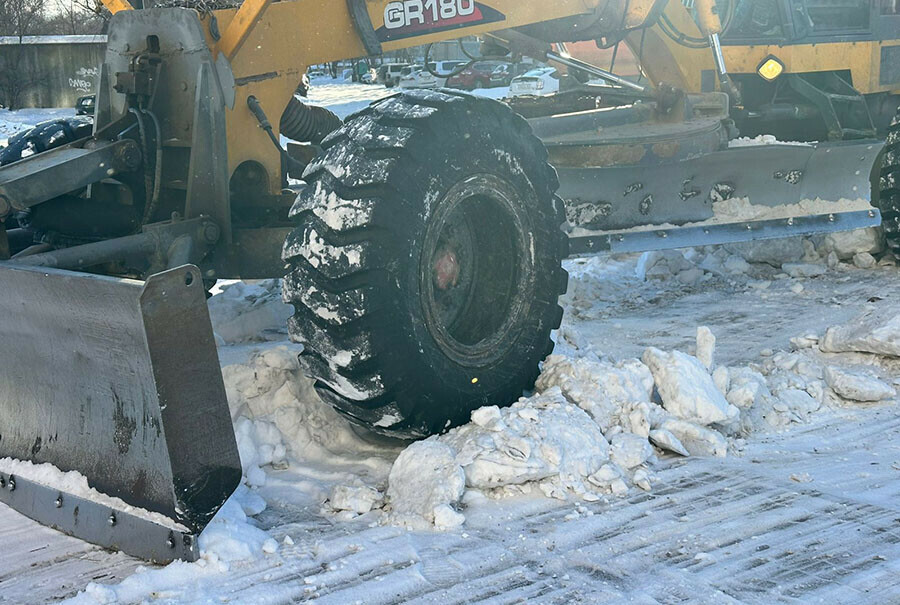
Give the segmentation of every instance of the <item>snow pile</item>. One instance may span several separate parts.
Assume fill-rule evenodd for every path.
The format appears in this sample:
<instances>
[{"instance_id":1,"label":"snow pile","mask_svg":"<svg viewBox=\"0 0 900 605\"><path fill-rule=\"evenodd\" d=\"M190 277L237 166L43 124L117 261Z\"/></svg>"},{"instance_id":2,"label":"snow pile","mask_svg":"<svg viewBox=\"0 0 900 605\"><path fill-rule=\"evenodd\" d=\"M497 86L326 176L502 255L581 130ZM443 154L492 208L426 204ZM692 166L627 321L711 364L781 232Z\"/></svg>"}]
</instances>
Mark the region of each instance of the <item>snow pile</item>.
<instances>
[{"instance_id":1,"label":"snow pile","mask_svg":"<svg viewBox=\"0 0 900 605\"><path fill-rule=\"evenodd\" d=\"M233 496L223 505L199 538L200 559L193 563L176 561L163 568L138 567L136 572L118 584L110 585L91 582L76 596L65 602L71 605L83 605L144 602L161 597L172 591L197 590L197 600L206 600L200 579L229 572L235 568L246 567L267 557L278 558L279 544L265 532L255 526L249 516L257 514L265 508L264 501L241 485Z\"/></svg>"},{"instance_id":2,"label":"snow pile","mask_svg":"<svg viewBox=\"0 0 900 605\"><path fill-rule=\"evenodd\" d=\"M800 351L770 353L762 363L731 367L715 363L715 337L706 326L697 330L696 356L648 347L641 358L614 362L605 359L554 355L548 357L536 385L536 394L505 409L490 406L472 412L471 423L410 446L400 454L391 470L386 495L387 521L410 527L453 528L465 522L464 507L480 498L535 493L564 500L579 499L590 501L628 493L632 486L651 490L649 470L660 451L685 456L726 456L730 449L740 449L743 438L757 432L780 431L795 423L807 423L819 410L848 402L882 401L896 396L895 389L870 372L840 368L815 355L818 339L812 335L793 340ZM878 333L883 341L900 336L900 319L879 328L870 327L868 338L856 335L853 342L865 342L874 349L872 333Z\"/></svg>"},{"instance_id":3,"label":"snow pile","mask_svg":"<svg viewBox=\"0 0 900 605\"><path fill-rule=\"evenodd\" d=\"M208 306L217 344L231 344L240 342L281 340L285 339L287 320L293 313L293 308L282 301L280 280L268 279L254 283L236 282L222 287L221 292L209 299Z\"/></svg>"},{"instance_id":4,"label":"snow pile","mask_svg":"<svg viewBox=\"0 0 900 605\"><path fill-rule=\"evenodd\" d=\"M673 278L682 284L690 286L705 282L716 276L731 279L744 275L757 278L771 278L782 274L794 278L810 278L823 275L830 269L838 268L842 261L863 269L871 269L880 263L875 256L885 250L878 229L868 228L808 238L793 238L753 241L678 250L644 252L636 264L635 275L642 280L668 280ZM881 264L894 262L888 257Z\"/></svg>"},{"instance_id":5,"label":"snow pile","mask_svg":"<svg viewBox=\"0 0 900 605\"><path fill-rule=\"evenodd\" d=\"M623 471L610 461L610 446L599 427L585 412L567 401L558 387L554 387L539 395L521 399L508 408L484 407L472 413L472 422L442 435L412 444L400 454L391 471L387 493L391 507L390 522L412 527L435 526L440 528L455 527L462 524L466 518L456 511L467 489L498 497L513 493L530 493L534 487L548 497L565 499L572 493L588 500L597 500L616 481L621 482ZM631 461L642 456L628 452L626 443L619 448L622 459ZM604 466L611 466L611 471L600 472Z\"/></svg>"},{"instance_id":6,"label":"snow pile","mask_svg":"<svg viewBox=\"0 0 900 605\"><path fill-rule=\"evenodd\" d=\"M265 465L286 466L286 459L293 458L307 464L344 458L355 459L387 474L386 463L380 458L391 455L390 450L366 442L355 434L345 419L317 397L312 382L302 371L297 358L300 346L282 345L255 352L246 363L226 366L222 369L229 405L241 448L242 460L253 473L253 465Z\"/></svg>"}]
</instances>

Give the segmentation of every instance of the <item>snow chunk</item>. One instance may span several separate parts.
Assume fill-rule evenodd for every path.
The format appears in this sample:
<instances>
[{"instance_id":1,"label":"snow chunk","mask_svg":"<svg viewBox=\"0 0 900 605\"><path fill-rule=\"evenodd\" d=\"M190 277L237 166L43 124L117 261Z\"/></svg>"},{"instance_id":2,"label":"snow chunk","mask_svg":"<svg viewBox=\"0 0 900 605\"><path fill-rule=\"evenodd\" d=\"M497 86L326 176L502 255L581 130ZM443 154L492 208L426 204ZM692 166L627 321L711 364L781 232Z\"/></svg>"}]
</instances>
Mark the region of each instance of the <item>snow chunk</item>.
<instances>
[{"instance_id":1,"label":"snow chunk","mask_svg":"<svg viewBox=\"0 0 900 605\"><path fill-rule=\"evenodd\" d=\"M783 271L792 277L797 278L806 278L819 276L827 273L827 268L825 265L812 263L785 263L781 266Z\"/></svg>"},{"instance_id":2,"label":"snow chunk","mask_svg":"<svg viewBox=\"0 0 900 605\"><path fill-rule=\"evenodd\" d=\"M558 388L552 388L542 394L528 399L522 399L509 408L502 410L502 430L470 424L458 428L439 438L457 452L457 460L464 469L467 487L486 489L558 477L565 488L579 489L578 481L593 472L609 458L608 444L599 427L585 412L567 402Z\"/></svg>"},{"instance_id":3,"label":"snow chunk","mask_svg":"<svg viewBox=\"0 0 900 605\"><path fill-rule=\"evenodd\" d=\"M876 264L876 260L870 253L866 252L862 252L854 255L852 260L854 265L859 268L864 269L868 269L874 267Z\"/></svg>"},{"instance_id":4,"label":"snow chunk","mask_svg":"<svg viewBox=\"0 0 900 605\"><path fill-rule=\"evenodd\" d=\"M260 470L264 465L271 465L284 468L287 464L286 459L286 447L283 442L282 434L273 423L260 420L254 420L244 417L239 417L234 425L236 438L241 460L242 468L250 486L261 486L265 484L265 473Z\"/></svg>"},{"instance_id":5,"label":"snow chunk","mask_svg":"<svg viewBox=\"0 0 900 605\"><path fill-rule=\"evenodd\" d=\"M465 516L452 508L448 505L440 505L434 509L434 524L437 529L450 529L461 526L465 521Z\"/></svg>"},{"instance_id":6,"label":"snow chunk","mask_svg":"<svg viewBox=\"0 0 900 605\"><path fill-rule=\"evenodd\" d=\"M698 360L705 366L708 371L712 371L714 363L714 351L716 342L716 338L710 329L706 326L702 326L697 328L696 343Z\"/></svg>"},{"instance_id":7,"label":"snow chunk","mask_svg":"<svg viewBox=\"0 0 900 605\"><path fill-rule=\"evenodd\" d=\"M670 417L661 424L660 429L670 432L691 456L708 456L725 457L727 453L727 441L723 435L717 431L683 420Z\"/></svg>"},{"instance_id":8,"label":"snow chunk","mask_svg":"<svg viewBox=\"0 0 900 605\"><path fill-rule=\"evenodd\" d=\"M651 443L662 449L684 456L690 456L689 452L673 433L664 429L655 429L650 432L649 439Z\"/></svg>"},{"instance_id":9,"label":"snow chunk","mask_svg":"<svg viewBox=\"0 0 900 605\"><path fill-rule=\"evenodd\" d=\"M762 374L748 368L739 367L729 369L730 385L726 398L728 402L739 408L746 409L758 405L766 398L771 398L771 394L765 378Z\"/></svg>"},{"instance_id":10,"label":"snow chunk","mask_svg":"<svg viewBox=\"0 0 900 605\"><path fill-rule=\"evenodd\" d=\"M729 244L725 246L727 250L739 256L749 263L755 263L768 264L774 267L778 267L787 262L800 262L804 257L806 252L803 239L794 237L781 239L752 241Z\"/></svg>"},{"instance_id":11,"label":"snow chunk","mask_svg":"<svg viewBox=\"0 0 900 605\"><path fill-rule=\"evenodd\" d=\"M199 537L198 543L202 558L228 562L257 560L264 554L264 547L271 538L267 533L251 524L243 509L242 499L254 496L246 487L242 486L225 503Z\"/></svg>"},{"instance_id":12,"label":"snow chunk","mask_svg":"<svg viewBox=\"0 0 900 605\"><path fill-rule=\"evenodd\" d=\"M332 508L337 511L350 511L359 514L363 514L367 513L380 504L383 498L381 492L369 486L357 486L337 485L333 490L330 499L330 503Z\"/></svg>"},{"instance_id":13,"label":"snow chunk","mask_svg":"<svg viewBox=\"0 0 900 605\"><path fill-rule=\"evenodd\" d=\"M395 523L420 528L435 523L436 519L445 520L446 514L444 508L458 503L464 492L466 480L462 467L457 463L455 451L437 438L433 437L426 440L413 443L401 453L391 468L387 493L392 509L392 519Z\"/></svg>"},{"instance_id":14,"label":"snow chunk","mask_svg":"<svg viewBox=\"0 0 900 605\"><path fill-rule=\"evenodd\" d=\"M826 383L842 398L860 402L872 402L881 401L895 397L896 393L895 389L875 377L861 373L848 371L834 367L826 367L825 372Z\"/></svg>"},{"instance_id":15,"label":"snow chunk","mask_svg":"<svg viewBox=\"0 0 900 605\"><path fill-rule=\"evenodd\" d=\"M733 274L743 274L748 272L752 269L748 262L739 256L735 255L731 255L726 258L723 264L724 270Z\"/></svg>"},{"instance_id":16,"label":"snow chunk","mask_svg":"<svg viewBox=\"0 0 900 605\"><path fill-rule=\"evenodd\" d=\"M542 394L520 400L507 409L488 407L475 412L471 423L411 445L401 453L390 472L387 494L392 508L389 522L414 527L456 527L463 519L455 510L464 494L478 491L501 495L511 488L527 492L533 484L548 496L563 499L573 494L589 498L593 492L586 480L609 460L609 446L599 426L582 410L566 401L558 387L552 387Z\"/></svg>"},{"instance_id":17,"label":"snow chunk","mask_svg":"<svg viewBox=\"0 0 900 605\"><path fill-rule=\"evenodd\" d=\"M724 396L716 387L711 377L700 362L695 358L678 351L667 353L651 347L646 350L642 358L652 373L665 409L680 418L704 425L732 420L738 417L739 413L738 409L728 403Z\"/></svg>"},{"instance_id":18,"label":"snow chunk","mask_svg":"<svg viewBox=\"0 0 900 605\"><path fill-rule=\"evenodd\" d=\"M882 251L883 247L881 235L876 227L856 230L831 233L824 238L820 251L824 256L832 252L841 260L848 260L858 253L876 254Z\"/></svg>"},{"instance_id":19,"label":"snow chunk","mask_svg":"<svg viewBox=\"0 0 900 605\"><path fill-rule=\"evenodd\" d=\"M832 327L827 330L820 344L821 350L825 352L863 352L895 357L900 357L900 314L892 317L884 317L883 312L871 311L864 314L845 325Z\"/></svg>"},{"instance_id":20,"label":"snow chunk","mask_svg":"<svg viewBox=\"0 0 900 605\"><path fill-rule=\"evenodd\" d=\"M620 496L628 493L628 488L623 478L623 473L621 469L614 464L606 464L588 477L588 482L605 492Z\"/></svg>"},{"instance_id":21,"label":"snow chunk","mask_svg":"<svg viewBox=\"0 0 900 605\"><path fill-rule=\"evenodd\" d=\"M652 456L653 452L652 447L646 437L641 436L629 433L620 433L612 436L610 442L610 456L613 462L625 469L631 469L639 466L645 462Z\"/></svg>"},{"instance_id":22,"label":"snow chunk","mask_svg":"<svg viewBox=\"0 0 900 605\"><path fill-rule=\"evenodd\" d=\"M616 364L586 359L573 359L551 354L544 363L543 371L534 386L539 393L558 386L565 398L590 414L604 432L613 426L622 422L621 417L631 412L623 410L626 405L650 401L653 387L653 377L646 365L635 359L626 360Z\"/></svg>"}]
</instances>

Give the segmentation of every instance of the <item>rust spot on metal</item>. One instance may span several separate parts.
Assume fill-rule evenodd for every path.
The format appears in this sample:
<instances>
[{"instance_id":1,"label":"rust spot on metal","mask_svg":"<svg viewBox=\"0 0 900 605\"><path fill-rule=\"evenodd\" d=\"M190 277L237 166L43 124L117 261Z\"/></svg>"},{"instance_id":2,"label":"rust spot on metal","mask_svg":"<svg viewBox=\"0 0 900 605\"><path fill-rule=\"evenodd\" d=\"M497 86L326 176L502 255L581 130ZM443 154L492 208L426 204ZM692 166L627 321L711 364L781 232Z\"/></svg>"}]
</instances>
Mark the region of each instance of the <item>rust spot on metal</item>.
<instances>
[{"instance_id":1,"label":"rust spot on metal","mask_svg":"<svg viewBox=\"0 0 900 605\"><path fill-rule=\"evenodd\" d=\"M115 391L111 390L116 404L113 416L114 426L114 432L113 439L120 453L124 454L128 452L136 431L136 422L133 418L126 416L123 403Z\"/></svg>"},{"instance_id":2,"label":"rust spot on metal","mask_svg":"<svg viewBox=\"0 0 900 605\"><path fill-rule=\"evenodd\" d=\"M557 167L601 167L638 164L648 151L644 145L577 145L555 146L549 148L550 163Z\"/></svg>"},{"instance_id":3,"label":"rust spot on metal","mask_svg":"<svg viewBox=\"0 0 900 605\"><path fill-rule=\"evenodd\" d=\"M672 141L668 142L659 142L652 145L652 151L657 157L666 158L674 157L680 151L680 143L677 141Z\"/></svg>"}]
</instances>

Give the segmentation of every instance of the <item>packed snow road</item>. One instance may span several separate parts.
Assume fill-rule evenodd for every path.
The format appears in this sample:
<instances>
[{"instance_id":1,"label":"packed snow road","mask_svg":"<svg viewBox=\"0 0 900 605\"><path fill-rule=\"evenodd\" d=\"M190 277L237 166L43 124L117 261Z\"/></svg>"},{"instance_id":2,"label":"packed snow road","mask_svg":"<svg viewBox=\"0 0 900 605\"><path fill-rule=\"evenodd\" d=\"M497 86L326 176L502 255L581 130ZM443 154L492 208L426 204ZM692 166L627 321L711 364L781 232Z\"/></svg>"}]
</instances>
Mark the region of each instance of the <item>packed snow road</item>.
<instances>
[{"instance_id":1,"label":"packed snow road","mask_svg":"<svg viewBox=\"0 0 900 605\"><path fill-rule=\"evenodd\" d=\"M510 407L478 409L469 425L412 445L360 434L319 400L295 361L299 348L287 341L285 321L292 310L281 302L279 281L224 284L209 304L245 475L244 484L202 535L200 561L156 567L73 540L0 506L0 604L69 601L73 603L284 603L309 600L324 603L647 603L900 602L900 422L896 389L900 382L900 270L870 231L825 238L569 261L570 283L554 355L546 361L534 394ZM335 85L323 103L359 103L379 88Z\"/></svg>"}]
</instances>

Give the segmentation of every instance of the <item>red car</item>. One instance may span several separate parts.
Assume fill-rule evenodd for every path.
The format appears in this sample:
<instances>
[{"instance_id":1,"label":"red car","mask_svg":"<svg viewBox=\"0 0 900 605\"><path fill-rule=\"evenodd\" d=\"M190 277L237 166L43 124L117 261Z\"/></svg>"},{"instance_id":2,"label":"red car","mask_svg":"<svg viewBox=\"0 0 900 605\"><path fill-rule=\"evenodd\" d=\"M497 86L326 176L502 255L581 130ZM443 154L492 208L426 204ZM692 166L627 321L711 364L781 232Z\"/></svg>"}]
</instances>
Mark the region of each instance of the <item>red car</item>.
<instances>
[{"instance_id":1,"label":"red car","mask_svg":"<svg viewBox=\"0 0 900 605\"><path fill-rule=\"evenodd\" d=\"M491 79L492 72L503 62L491 61L482 61L473 64L457 75L447 79L447 87L469 90L479 88L489 88L492 86Z\"/></svg>"}]
</instances>

